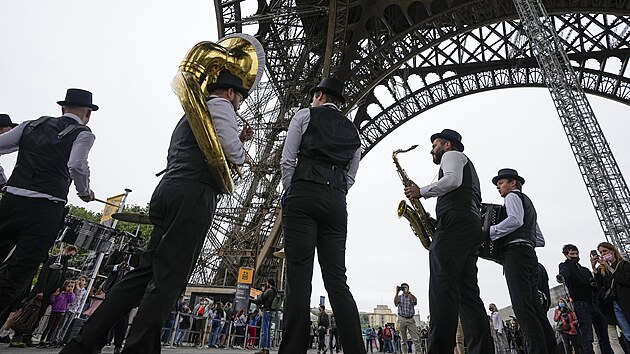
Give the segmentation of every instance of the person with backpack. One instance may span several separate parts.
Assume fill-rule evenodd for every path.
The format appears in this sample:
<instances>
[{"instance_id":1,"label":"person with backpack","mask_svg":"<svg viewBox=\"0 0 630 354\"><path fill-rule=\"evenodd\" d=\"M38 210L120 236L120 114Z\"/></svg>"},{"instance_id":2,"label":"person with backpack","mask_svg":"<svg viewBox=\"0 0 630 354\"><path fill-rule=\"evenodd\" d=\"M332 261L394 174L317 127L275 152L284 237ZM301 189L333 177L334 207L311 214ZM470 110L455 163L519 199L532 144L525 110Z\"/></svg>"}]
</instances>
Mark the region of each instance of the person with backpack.
<instances>
[{"instance_id":1,"label":"person with backpack","mask_svg":"<svg viewBox=\"0 0 630 354\"><path fill-rule=\"evenodd\" d=\"M369 352L373 352L373 341L376 336L376 333L369 323L367 329L365 329L364 333L366 344L366 353L369 349ZM378 347L377 350L378 352Z\"/></svg>"},{"instance_id":2,"label":"person with backpack","mask_svg":"<svg viewBox=\"0 0 630 354\"><path fill-rule=\"evenodd\" d=\"M382 335L383 343L382 351L386 353L393 353L393 344L392 346L393 335L392 331L389 325L387 324L386 324L382 331Z\"/></svg>"},{"instance_id":3,"label":"person with backpack","mask_svg":"<svg viewBox=\"0 0 630 354\"><path fill-rule=\"evenodd\" d=\"M271 346L271 338L270 334L271 324L273 317L273 312L278 311L273 309L272 308L277 291L275 288L275 281L270 278L262 286L264 293L256 299L252 300L254 304L258 305L263 313L262 318L262 325L260 343L261 349L254 354L269 354L269 350Z\"/></svg>"}]
</instances>

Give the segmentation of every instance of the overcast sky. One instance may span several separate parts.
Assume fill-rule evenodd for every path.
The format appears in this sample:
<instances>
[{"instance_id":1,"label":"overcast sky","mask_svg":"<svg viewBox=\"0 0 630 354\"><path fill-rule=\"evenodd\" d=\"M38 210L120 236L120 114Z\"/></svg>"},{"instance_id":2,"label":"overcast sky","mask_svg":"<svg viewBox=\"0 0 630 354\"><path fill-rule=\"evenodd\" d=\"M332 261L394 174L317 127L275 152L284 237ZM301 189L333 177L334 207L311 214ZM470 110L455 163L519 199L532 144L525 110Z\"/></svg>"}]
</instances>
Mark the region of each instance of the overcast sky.
<instances>
[{"instance_id":1,"label":"overcast sky","mask_svg":"<svg viewBox=\"0 0 630 354\"><path fill-rule=\"evenodd\" d=\"M103 199L132 188L128 203L146 205L158 180L154 174L163 169L170 135L183 110L170 88L170 82L183 56L192 45L203 40L217 40L213 2L209 0L147 1L22 0L4 2L0 7L0 112L7 113L17 122L61 113L55 101L62 100L68 87L84 88L94 92L94 103L102 108L93 114L90 126L97 137L90 159L92 187L98 197ZM561 245L571 242L579 247L585 260L604 236L547 89L509 89L468 96L437 107L405 124L380 143L362 160L356 183L348 195L349 231L347 249L348 282L361 311L371 312L378 303L391 306L396 285L406 281L420 301L416 309L425 317L428 312L428 253L413 235L406 220L395 218L396 205L405 196L390 156L393 150L419 144L416 150L399 156L402 165L417 184L424 185L436 179L437 167L431 162L429 136L445 128L455 129L462 134L467 154L475 164L481 181L484 202L503 203L491 181L499 168L508 167L516 168L526 180L524 191L531 197L538 212L538 221L547 241L547 246L538 250L539 259L547 268L552 279L557 272L557 264L563 260ZM630 107L589 95L590 101L623 174L630 175L630 143L627 132ZM482 300L504 307L510 303L501 267L481 259L478 263ZM320 295L326 295L317 267L313 284L312 304L316 306ZM69 203L100 211L103 205L81 202L72 188ZM15 162L15 154L0 157L0 162L9 174ZM433 214L435 200L424 201L425 208Z\"/></svg>"}]
</instances>

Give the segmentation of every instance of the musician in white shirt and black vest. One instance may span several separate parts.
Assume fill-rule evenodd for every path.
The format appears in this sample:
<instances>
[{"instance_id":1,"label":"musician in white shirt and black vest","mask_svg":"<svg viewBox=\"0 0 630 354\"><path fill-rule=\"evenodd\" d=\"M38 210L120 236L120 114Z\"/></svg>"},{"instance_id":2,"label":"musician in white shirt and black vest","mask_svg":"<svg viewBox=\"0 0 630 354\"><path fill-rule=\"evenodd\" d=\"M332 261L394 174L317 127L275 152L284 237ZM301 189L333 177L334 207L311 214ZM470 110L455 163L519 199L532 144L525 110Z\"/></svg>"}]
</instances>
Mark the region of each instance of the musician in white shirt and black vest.
<instances>
[{"instance_id":1,"label":"musician in white shirt and black vest","mask_svg":"<svg viewBox=\"0 0 630 354\"><path fill-rule=\"evenodd\" d=\"M346 281L345 255L347 232L346 194L354 182L361 156L361 143L357 127L338 109L338 104L344 103L343 83L333 78L324 78L320 84L309 91L312 96L311 107L299 110L290 122L281 160L282 181L284 189L283 218L284 238L287 267L287 282L283 339L278 353L295 354L306 353L309 342L310 324L309 314L314 253L316 248L325 286L328 292L331 305L336 316L339 335L342 339L345 353L365 354L357 307Z\"/></svg>"},{"instance_id":2,"label":"musician in white shirt and black vest","mask_svg":"<svg viewBox=\"0 0 630 354\"><path fill-rule=\"evenodd\" d=\"M421 188L414 184L404 188L407 198L426 198L437 197L436 211L437 227L429 251L430 272L429 289L429 304L431 317L428 347L428 354L440 354L454 352L459 314L465 335L465 340L468 353L475 354L494 353L494 347L484 305L480 297L477 276L477 251L482 241L480 212L481 198L479 179L472 161L463 153L464 149L459 132L449 129L444 130L431 136L433 162L440 165L438 181Z\"/></svg>"},{"instance_id":3,"label":"musician in white shirt and black vest","mask_svg":"<svg viewBox=\"0 0 630 354\"><path fill-rule=\"evenodd\" d=\"M14 170L3 189L4 195L0 203L0 262L4 261L14 247L15 249L0 272L0 322L4 321L16 296L24 291L35 274L39 265L46 260L49 248L53 245L63 222L64 210L70 186L73 180L80 198L87 202L94 199L94 195L89 186L88 154L95 140L95 136L86 125L90 119L92 111L99 110L92 102L92 93L81 89L67 89L65 100L56 102L62 106L62 117L46 117L24 122L11 130L0 135L0 156L19 150Z\"/></svg>"},{"instance_id":4,"label":"musician in white shirt and black vest","mask_svg":"<svg viewBox=\"0 0 630 354\"><path fill-rule=\"evenodd\" d=\"M525 181L515 169L504 168L499 170L497 175L491 180L504 200L504 206L501 211L501 222L490 227L490 239L500 242L503 253L503 267L513 309L525 339L528 353L535 354L545 354L556 353L556 347L555 334L544 312L541 310L538 289L538 260L534 247L544 247L545 241L537 223L537 214L534 206L530 198L522 192L522 187Z\"/></svg>"},{"instance_id":5,"label":"musician in white shirt and black vest","mask_svg":"<svg viewBox=\"0 0 630 354\"><path fill-rule=\"evenodd\" d=\"M167 156L167 168L150 201L150 220L153 225L153 230L145 251L140 256L140 265L114 285L103 302L82 328L80 334L67 344L60 353L82 353L89 354L99 351L105 344L105 333L133 308L139 307L123 348L123 353L159 353L161 346L160 338L161 328L186 285L196 263L215 212L220 192L220 187L199 146L185 115L178 122L173 132ZM247 158L242 142L253 138L253 130L248 127L238 132L236 112L249 92L244 86L241 78L224 69L219 74L216 82L207 86L208 98L207 105L222 148L228 161L241 166Z\"/></svg>"}]
</instances>

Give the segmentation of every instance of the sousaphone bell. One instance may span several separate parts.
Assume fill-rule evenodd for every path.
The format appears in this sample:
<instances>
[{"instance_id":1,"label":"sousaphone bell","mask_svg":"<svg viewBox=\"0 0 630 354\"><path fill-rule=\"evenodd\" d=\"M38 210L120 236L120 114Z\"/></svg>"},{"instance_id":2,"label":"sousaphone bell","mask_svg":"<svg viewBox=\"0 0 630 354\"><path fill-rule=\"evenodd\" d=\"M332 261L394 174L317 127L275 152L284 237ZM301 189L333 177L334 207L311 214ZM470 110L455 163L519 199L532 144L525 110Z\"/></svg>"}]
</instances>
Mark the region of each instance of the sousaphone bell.
<instances>
[{"instance_id":1,"label":"sousaphone bell","mask_svg":"<svg viewBox=\"0 0 630 354\"><path fill-rule=\"evenodd\" d=\"M242 80L244 88L252 92L260 80L264 70L265 56L262 45L253 36L237 33L222 38L217 43L206 41L197 44L186 54L172 83L172 88L177 95L184 110L192 131L212 173L217 173L212 179L219 183L220 191L225 194L231 194L235 188L231 173L238 171L236 167L228 162L223 152L206 103L208 95L207 87L216 81L221 70L227 69Z\"/></svg>"}]
</instances>

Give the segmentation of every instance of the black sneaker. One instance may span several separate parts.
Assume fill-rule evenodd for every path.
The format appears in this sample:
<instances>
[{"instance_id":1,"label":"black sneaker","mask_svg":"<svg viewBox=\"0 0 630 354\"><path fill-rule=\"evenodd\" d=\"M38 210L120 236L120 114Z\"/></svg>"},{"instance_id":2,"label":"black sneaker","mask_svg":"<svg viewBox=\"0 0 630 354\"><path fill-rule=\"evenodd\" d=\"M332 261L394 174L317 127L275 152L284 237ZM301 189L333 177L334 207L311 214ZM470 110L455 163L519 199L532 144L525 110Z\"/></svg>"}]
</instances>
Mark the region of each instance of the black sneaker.
<instances>
[{"instance_id":1,"label":"black sneaker","mask_svg":"<svg viewBox=\"0 0 630 354\"><path fill-rule=\"evenodd\" d=\"M11 341L8 335L6 336L0 337L0 343L10 343Z\"/></svg>"}]
</instances>

